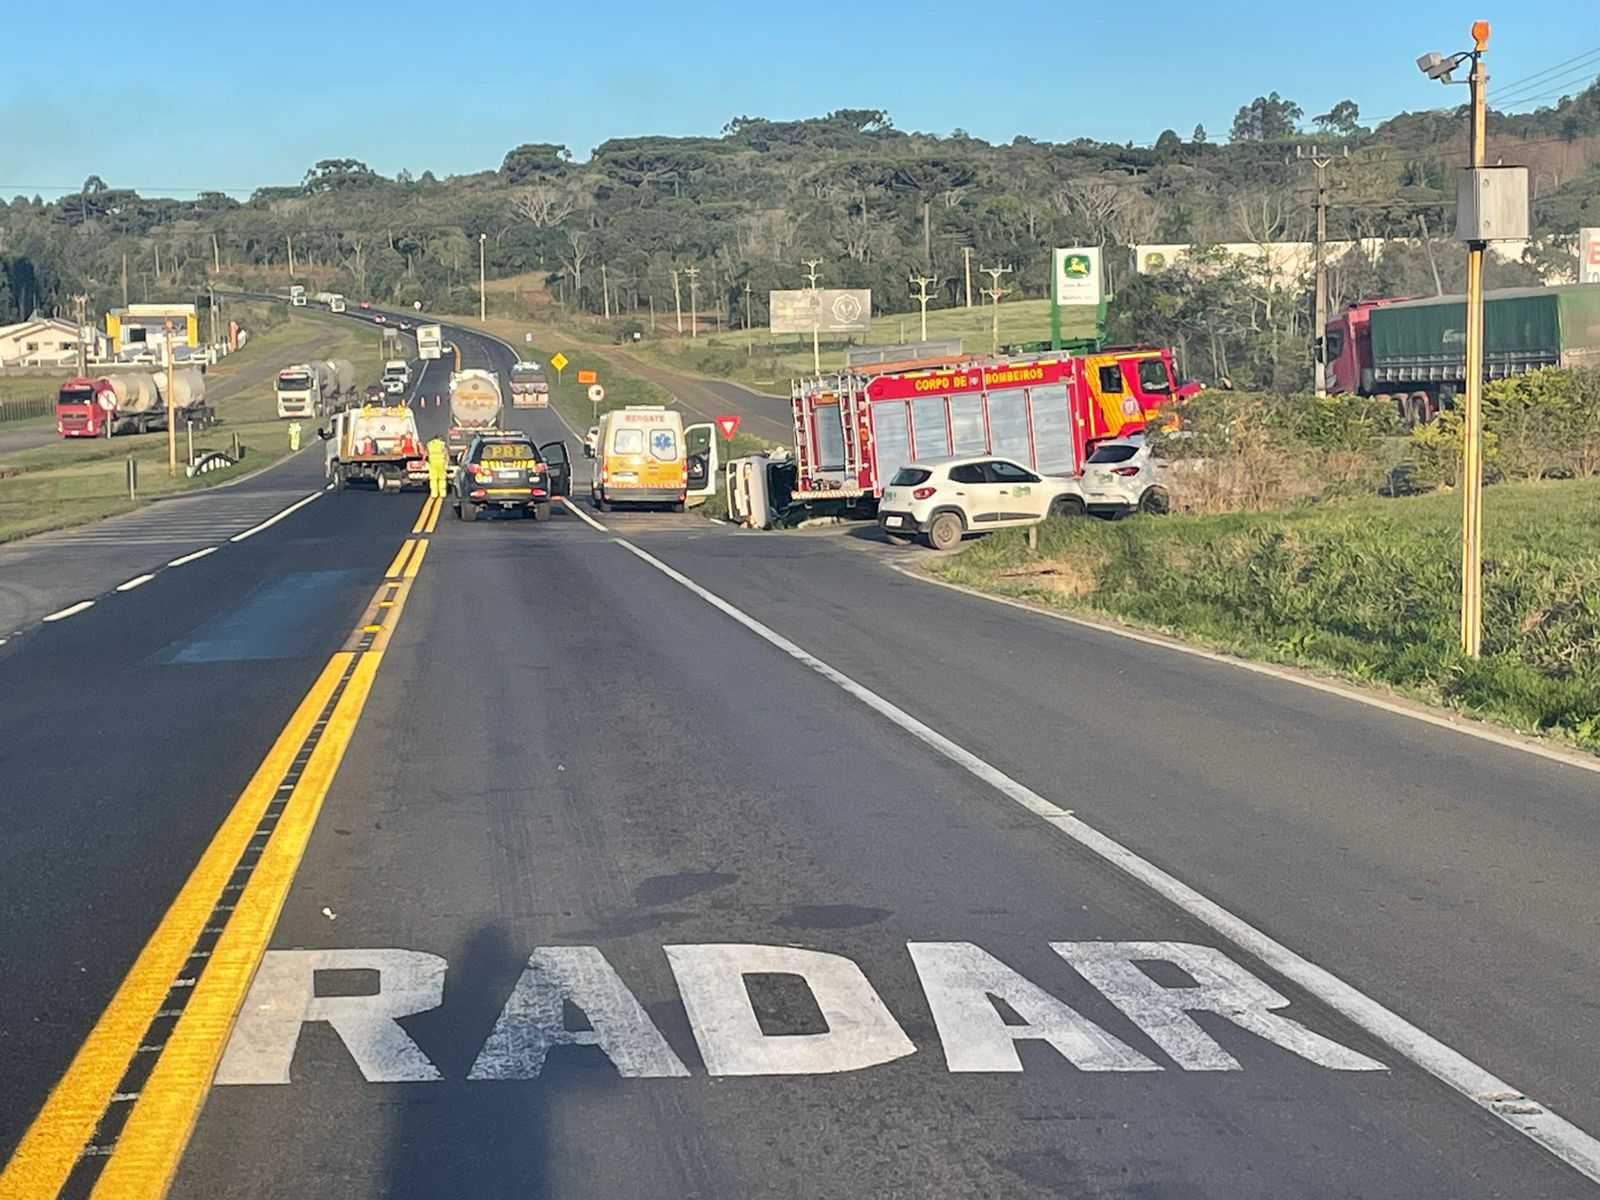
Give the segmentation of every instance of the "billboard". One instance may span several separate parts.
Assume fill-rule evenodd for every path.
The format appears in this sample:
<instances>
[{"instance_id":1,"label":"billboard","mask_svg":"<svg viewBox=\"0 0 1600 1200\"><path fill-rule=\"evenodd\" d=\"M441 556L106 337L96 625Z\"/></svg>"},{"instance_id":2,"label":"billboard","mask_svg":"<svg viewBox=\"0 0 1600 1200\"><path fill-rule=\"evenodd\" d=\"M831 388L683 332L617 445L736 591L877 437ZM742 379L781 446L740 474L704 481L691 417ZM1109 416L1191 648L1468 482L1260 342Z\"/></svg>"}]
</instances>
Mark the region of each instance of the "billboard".
<instances>
[{"instance_id":1,"label":"billboard","mask_svg":"<svg viewBox=\"0 0 1600 1200\"><path fill-rule=\"evenodd\" d=\"M1099 247L1056 248L1053 253L1053 299L1058 306L1098 306L1103 299L1101 252Z\"/></svg>"},{"instance_id":2,"label":"billboard","mask_svg":"<svg viewBox=\"0 0 1600 1200\"><path fill-rule=\"evenodd\" d=\"M871 309L871 294L869 289L802 289L798 290L774 290L769 293L771 333L832 333L865 332L870 329Z\"/></svg>"},{"instance_id":3,"label":"billboard","mask_svg":"<svg viewBox=\"0 0 1600 1200\"><path fill-rule=\"evenodd\" d=\"M1579 237L1578 283L1600 283L1600 227L1589 227L1580 229Z\"/></svg>"}]
</instances>

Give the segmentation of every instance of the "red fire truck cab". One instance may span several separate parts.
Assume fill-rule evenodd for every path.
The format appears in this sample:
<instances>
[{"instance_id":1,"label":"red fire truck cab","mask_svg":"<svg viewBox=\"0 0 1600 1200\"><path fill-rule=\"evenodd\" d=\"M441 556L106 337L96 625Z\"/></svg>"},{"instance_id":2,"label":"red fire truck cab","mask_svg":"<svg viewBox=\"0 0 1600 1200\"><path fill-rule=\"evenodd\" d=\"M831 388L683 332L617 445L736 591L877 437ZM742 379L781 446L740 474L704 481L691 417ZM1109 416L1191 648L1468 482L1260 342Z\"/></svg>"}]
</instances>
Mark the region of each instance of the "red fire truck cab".
<instances>
[{"instance_id":1,"label":"red fire truck cab","mask_svg":"<svg viewBox=\"0 0 1600 1200\"><path fill-rule=\"evenodd\" d=\"M839 374L797 380L791 394L796 464L795 501L858 500L875 502L899 467L913 461L969 454L992 454L1012 458L1048 475L1075 475L1098 442L1139 432L1161 406L1199 391L1198 385L1177 382L1170 349L1126 348L1079 356L1055 353L1010 357L963 357L855 366Z\"/></svg>"}]
</instances>

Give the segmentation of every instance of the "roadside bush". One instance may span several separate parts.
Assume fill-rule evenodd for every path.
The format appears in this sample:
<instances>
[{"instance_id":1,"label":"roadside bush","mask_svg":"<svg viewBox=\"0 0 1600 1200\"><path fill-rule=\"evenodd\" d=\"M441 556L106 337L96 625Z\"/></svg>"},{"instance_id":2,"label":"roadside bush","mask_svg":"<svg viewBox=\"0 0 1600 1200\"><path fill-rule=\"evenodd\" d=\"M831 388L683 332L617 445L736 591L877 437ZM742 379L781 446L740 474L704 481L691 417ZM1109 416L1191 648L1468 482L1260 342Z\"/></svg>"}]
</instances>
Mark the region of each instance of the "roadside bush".
<instances>
[{"instance_id":1,"label":"roadside bush","mask_svg":"<svg viewBox=\"0 0 1600 1200\"><path fill-rule=\"evenodd\" d=\"M1600 474L1600 369L1565 370L1548 368L1488 383L1484 395L1484 428L1494 433L1499 444L1495 475L1510 479L1530 479L1553 475L1586 477Z\"/></svg>"},{"instance_id":2,"label":"roadside bush","mask_svg":"<svg viewBox=\"0 0 1600 1200\"><path fill-rule=\"evenodd\" d=\"M1383 441L1396 427L1389 405L1360 396L1322 397L1211 390L1190 399L1180 411L1181 426L1152 434L1158 455L1174 464L1169 476L1175 505L1192 511L1215 512L1267 508L1345 496L1372 494L1384 479Z\"/></svg>"}]
</instances>

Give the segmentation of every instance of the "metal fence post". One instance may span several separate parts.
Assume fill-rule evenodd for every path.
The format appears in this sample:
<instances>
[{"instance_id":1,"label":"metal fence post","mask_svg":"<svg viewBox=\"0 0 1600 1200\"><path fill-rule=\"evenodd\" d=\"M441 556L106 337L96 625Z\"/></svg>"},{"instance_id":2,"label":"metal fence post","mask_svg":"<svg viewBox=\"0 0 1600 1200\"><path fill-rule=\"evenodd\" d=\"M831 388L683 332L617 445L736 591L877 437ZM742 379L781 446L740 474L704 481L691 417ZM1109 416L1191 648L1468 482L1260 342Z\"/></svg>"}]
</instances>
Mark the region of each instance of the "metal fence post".
<instances>
[{"instance_id":1,"label":"metal fence post","mask_svg":"<svg viewBox=\"0 0 1600 1200\"><path fill-rule=\"evenodd\" d=\"M126 461L126 478L129 499L136 499L137 485L137 461L131 454Z\"/></svg>"}]
</instances>

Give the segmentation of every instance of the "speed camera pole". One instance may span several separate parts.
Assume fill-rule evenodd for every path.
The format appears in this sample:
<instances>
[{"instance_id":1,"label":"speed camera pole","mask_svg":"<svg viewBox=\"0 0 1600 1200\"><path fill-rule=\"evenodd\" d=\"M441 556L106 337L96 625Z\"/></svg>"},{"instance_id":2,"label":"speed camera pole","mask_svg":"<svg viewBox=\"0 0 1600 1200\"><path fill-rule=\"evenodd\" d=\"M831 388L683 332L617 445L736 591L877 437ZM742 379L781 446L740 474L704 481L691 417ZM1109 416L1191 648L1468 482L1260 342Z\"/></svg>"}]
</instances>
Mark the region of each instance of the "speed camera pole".
<instances>
[{"instance_id":1,"label":"speed camera pole","mask_svg":"<svg viewBox=\"0 0 1600 1200\"><path fill-rule=\"evenodd\" d=\"M820 313L816 297L813 295L811 308L813 325L814 374L820 378ZM817 290L817 282L820 276L817 267L822 260L803 260L809 269L806 275L810 289L814 294Z\"/></svg>"},{"instance_id":2,"label":"speed camera pole","mask_svg":"<svg viewBox=\"0 0 1600 1200\"><path fill-rule=\"evenodd\" d=\"M1461 549L1460 645L1465 656L1476 659L1481 654L1483 603L1482 554L1482 399L1484 368L1484 306L1483 271L1487 237L1504 236L1510 223L1502 216L1494 227L1485 223L1478 209L1483 191L1492 185L1485 172L1486 75L1483 60L1490 34L1489 23L1481 20L1472 24L1473 49L1446 56L1434 51L1420 57L1416 64L1428 77L1449 85L1458 66L1470 59L1471 67L1467 82L1470 94L1469 165L1459 197L1457 238L1468 242L1462 459L1461 464L1462 514ZM1526 195L1524 189L1520 224L1526 227ZM1472 212L1463 214L1463 203L1473 205ZM1495 189L1496 199L1504 200L1503 189Z\"/></svg>"},{"instance_id":3,"label":"speed camera pole","mask_svg":"<svg viewBox=\"0 0 1600 1200\"><path fill-rule=\"evenodd\" d=\"M169 458L168 464L169 476L176 476L176 449L174 375L173 333L174 327L172 321L168 319L165 323L165 365L166 393L165 400Z\"/></svg>"},{"instance_id":4,"label":"speed camera pole","mask_svg":"<svg viewBox=\"0 0 1600 1200\"><path fill-rule=\"evenodd\" d=\"M1482 399L1484 368L1484 296L1483 271L1486 243L1475 239L1468 248L1466 345L1466 411L1464 415L1461 643L1466 656L1477 659L1481 653L1483 592L1482 565ZM1475 41L1469 82L1471 109L1470 166L1481 169L1485 159L1486 75L1483 59L1489 32L1487 23L1480 22L1472 28Z\"/></svg>"}]
</instances>

